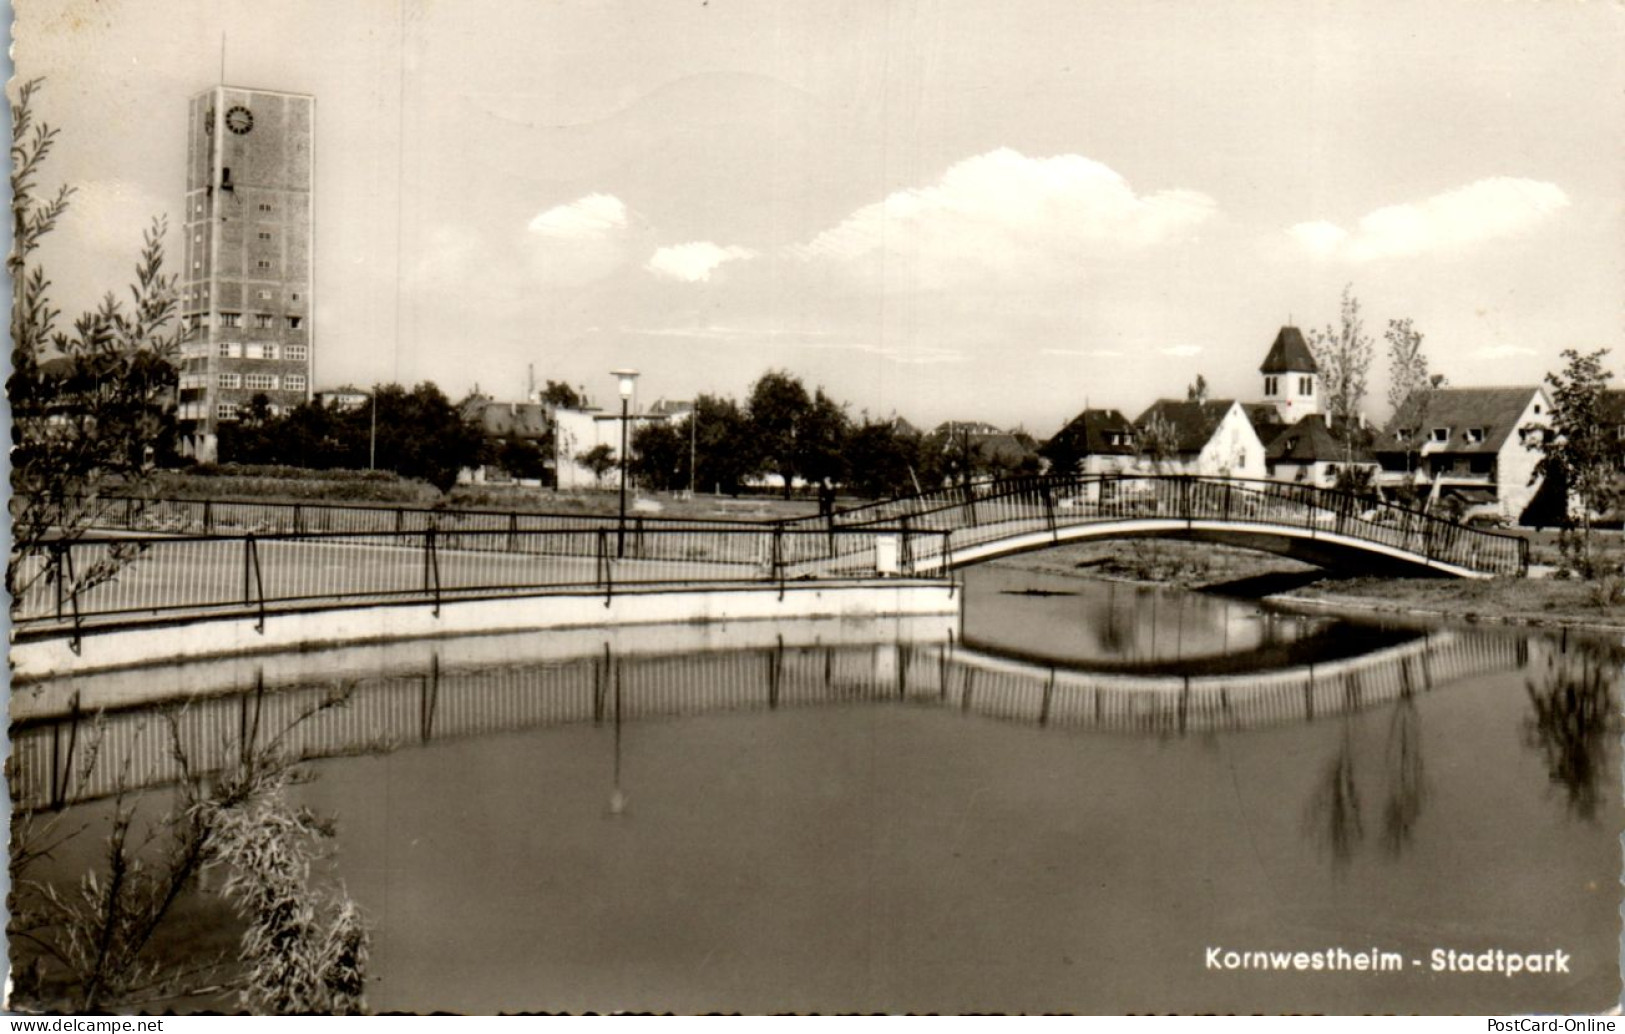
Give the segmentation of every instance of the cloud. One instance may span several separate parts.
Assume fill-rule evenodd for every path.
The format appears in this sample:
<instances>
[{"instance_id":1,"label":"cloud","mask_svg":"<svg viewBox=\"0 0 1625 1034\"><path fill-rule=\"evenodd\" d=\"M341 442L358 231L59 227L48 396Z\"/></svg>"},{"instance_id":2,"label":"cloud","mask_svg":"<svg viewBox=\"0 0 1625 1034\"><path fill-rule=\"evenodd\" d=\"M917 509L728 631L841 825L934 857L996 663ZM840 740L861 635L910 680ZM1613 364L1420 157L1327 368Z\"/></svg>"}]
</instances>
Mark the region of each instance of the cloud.
<instances>
[{"instance_id":1,"label":"cloud","mask_svg":"<svg viewBox=\"0 0 1625 1034\"><path fill-rule=\"evenodd\" d=\"M1078 349L1056 348L1040 348L1039 354L1045 355L1099 358L1121 357L1125 353L1112 349Z\"/></svg>"},{"instance_id":2,"label":"cloud","mask_svg":"<svg viewBox=\"0 0 1625 1034\"><path fill-rule=\"evenodd\" d=\"M527 226L530 231L545 237L564 240L583 240L598 239L613 235L627 226L627 210L625 204L615 196L595 193L566 204L544 210L532 218Z\"/></svg>"},{"instance_id":3,"label":"cloud","mask_svg":"<svg viewBox=\"0 0 1625 1034\"><path fill-rule=\"evenodd\" d=\"M870 260L883 277L895 277L902 287L943 287L976 282L1079 279L1081 264L1094 257L1116 255L1180 238L1210 219L1218 211L1215 200L1194 190L1171 190L1140 196L1114 169L1076 154L1034 159L1009 149L1000 149L955 163L932 185L901 190L861 208L789 253L802 259L850 263Z\"/></svg>"},{"instance_id":4,"label":"cloud","mask_svg":"<svg viewBox=\"0 0 1625 1034\"><path fill-rule=\"evenodd\" d=\"M1472 353L1475 358L1487 359L1506 358L1521 356L1530 356L1539 354L1536 349L1508 344L1481 348Z\"/></svg>"},{"instance_id":5,"label":"cloud","mask_svg":"<svg viewBox=\"0 0 1625 1034\"><path fill-rule=\"evenodd\" d=\"M1326 221L1295 224L1287 232L1313 254L1322 257L1343 257L1356 262L1433 253L1457 252L1478 243L1518 236L1532 230L1571 203L1563 190L1553 183L1509 177L1485 178L1420 201L1378 208L1361 218L1353 233Z\"/></svg>"},{"instance_id":6,"label":"cloud","mask_svg":"<svg viewBox=\"0 0 1625 1034\"><path fill-rule=\"evenodd\" d=\"M1179 345L1160 349L1161 354L1173 357L1186 358L1195 356L1204 351L1204 347L1197 345Z\"/></svg>"},{"instance_id":7,"label":"cloud","mask_svg":"<svg viewBox=\"0 0 1625 1034\"><path fill-rule=\"evenodd\" d=\"M595 193L539 212L528 222L522 246L528 258L525 276L530 286L553 289L581 287L602 280L624 268L641 247L629 223L629 211L621 200L611 195Z\"/></svg>"},{"instance_id":8,"label":"cloud","mask_svg":"<svg viewBox=\"0 0 1625 1034\"><path fill-rule=\"evenodd\" d=\"M664 247L657 249L647 263L645 268L658 275L690 283L709 280L712 272L725 262L746 260L756 257L756 252L740 246L720 246L708 240Z\"/></svg>"},{"instance_id":9,"label":"cloud","mask_svg":"<svg viewBox=\"0 0 1625 1034\"><path fill-rule=\"evenodd\" d=\"M1318 221L1301 223L1289 228L1288 233L1299 241L1305 249L1318 257L1331 255L1348 237L1347 231L1329 222Z\"/></svg>"}]
</instances>

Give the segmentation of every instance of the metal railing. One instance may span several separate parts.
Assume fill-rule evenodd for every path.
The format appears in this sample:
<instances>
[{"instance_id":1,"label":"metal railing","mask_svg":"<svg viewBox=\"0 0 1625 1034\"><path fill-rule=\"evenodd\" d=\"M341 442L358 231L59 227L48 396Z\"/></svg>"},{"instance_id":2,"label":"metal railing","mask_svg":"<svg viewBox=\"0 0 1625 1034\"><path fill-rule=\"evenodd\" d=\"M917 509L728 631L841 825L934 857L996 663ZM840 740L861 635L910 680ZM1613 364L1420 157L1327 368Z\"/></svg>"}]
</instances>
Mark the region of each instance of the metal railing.
<instances>
[{"instance_id":1,"label":"metal railing","mask_svg":"<svg viewBox=\"0 0 1625 1034\"><path fill-rule=\"evenodd\" d=\"M84 626L171 615L265 614L277 610L409 601L431 601L578 590L613 592L630 586L752 584L778 584L815 577L862 578L876 575L876 540L889 532L875 529L796 529L779 525L678 527L628 524L624 534L612 526L539 531L444 529L366 534L343 532L296 535L129 536L47 544L14 557L17 591L11 616L19 630L50 626L76 635Z\"/></svg>"},{"instance_id":2,"label":"metal railing","mask_svg":"<svg viewBox=\"0 0 1625 1034\"><path fill-rule=\"evenodd\" d=\"M616 514L559 513L338 503L121 497L99 499L90 514L91 526L104 530L173 535L297 535L333 532L364 533L422 532L431 527L447 530L522 532L617 527ZM767 522L738 519L677 517L630 514L627 526L733 527L756 528Z\"/></svg>"},{"instance_id":3,"label":"metal railing","mask_svg":"<svg viewBox=\"0 0 1625 1034\"><path fill-rule=\"evenodd\" d=\"M1036 477L976 482L845 510L827 516L786 521L785 527L822 527L830 533L856 528L898 528L911 537L912 571L925 573L949 562L938 551L938 542L960 549L1032 531L1055 532L1084 525L1139 520L1213 521L1306 530L1313 536L1327 533L1485 574L1527 575L1530 544L1521 536L1472 528L1400 506L1337 490L1267 480L1181 475L1127 474ZM951 531L951 541L940 536Z\"/></svg>"}]
</instances>

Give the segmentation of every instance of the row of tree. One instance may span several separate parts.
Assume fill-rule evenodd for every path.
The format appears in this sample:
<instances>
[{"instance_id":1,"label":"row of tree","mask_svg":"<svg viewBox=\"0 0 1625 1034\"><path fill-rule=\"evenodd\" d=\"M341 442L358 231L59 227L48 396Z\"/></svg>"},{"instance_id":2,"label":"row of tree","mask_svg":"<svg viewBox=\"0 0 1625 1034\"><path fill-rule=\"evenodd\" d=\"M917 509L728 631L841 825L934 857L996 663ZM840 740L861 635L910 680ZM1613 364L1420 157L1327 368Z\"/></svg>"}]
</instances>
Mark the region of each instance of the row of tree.
<instances>
[{"instance_id":1,"label":"row of tree","mask_svg":"<svg viewBox=\"0 0 1625 1034\"><path fill-rule=\"evenodd\" d=\"M277 464L314 469L386 470L429 482L444 492L455 484L460 471L498 457L506 457L516 465L531 468L544 460L536 449L508 454L508 442L491 442L433 382L423 382L408 390L395 383L375 387L369 404L345 409L312 402L273 414L264 394L254 396L235 422L220 425L217 450L222 460L251 464Z\"/></svg>"},{"instance_id":2,"label":"row of tree","mask_svg":"<svg viewBox=\"0 0 1625 1034\"><path fill-rule=\"evenodd\" d=\"M1037 472L1036 442L1018 434L1019 450L990 449L986 435L971 435L948 424L927 435L898 419L851 418L844 407L818 387L810 392L796 376L781 370L766 373L754 383L743 405L730 398L707 395L697 397L691 421L641 425L632 437L629 465L634 477L657 491L693 487L737 494L750 478L776 474L787 498L796 482L822 486L842 485L855 494L874 497L906 493L969 476L1001 476Z\"/></svg>"}]
</instances>

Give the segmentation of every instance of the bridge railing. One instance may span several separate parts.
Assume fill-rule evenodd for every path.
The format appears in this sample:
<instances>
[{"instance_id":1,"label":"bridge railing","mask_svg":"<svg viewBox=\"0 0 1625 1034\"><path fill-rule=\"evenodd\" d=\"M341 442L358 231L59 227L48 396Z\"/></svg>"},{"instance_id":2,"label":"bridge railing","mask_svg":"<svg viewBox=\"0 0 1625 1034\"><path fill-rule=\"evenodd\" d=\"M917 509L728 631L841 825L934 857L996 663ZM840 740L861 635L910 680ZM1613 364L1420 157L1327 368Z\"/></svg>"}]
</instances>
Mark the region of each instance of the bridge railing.
<instances>
[{"instance_id":1,"label":"bridge railing","mask_svg":"<svg viewBox=\"0 0 1625 1034\"><path fill-rule=\"evenodd\" d=\"M338 532L377 534L426 531L430 527L446 530L518 532L613 527L619 523L616 515L558 512L539 512L345 503L128 497L107 497L85 505L89 525L102 530L192 536L246 534L263 535L293 535ZM683 517L635 514L626 519L641 525L708 528L722 527L755 528L765 522L738 519Z\"/></svg>"},{"instance_id":2,"label":"bridge railing","mask_svg":"<svg viewBox=\"0 0 1625 1034\"><path fill-rule=\"evenodd\" d=\"M1053 530L1085 524L1129 520L1196 520L1269 525L1336 534L1484 573L1520 575L1528 572L1528 541L1520 536L1472 528L1403 507L1337 490L1268 480L1183 475L1125 474L1039 477L974 482L846 510L824 518L804 518L785 523L790 527L826 526L831 529L896 525L923 537L914 555L920 570L936 566L932 534L952 534L939 548L964 548L1026 530Z\"/></svg>"},{"instance_id":3,"label":"bridge railing","mask_svg":"<svg viewBox=\"0 0 1625 1034\"><path fill-rule=\"evenodd\" d=\"M77 634L81 627L172 615L259 614L278 610L402 601L433 601L587 589L608 594L629 586L789 582L812 577L867 577L877 575L878 539L896 537L888 528L806 529L759 524L749 528L656 526L628 521L626 526L529 531L428 529L409 532L219 536L130 536L47 544L15 556L12 620L20 632L45 628Z\"/></svg>"}]
</instances>

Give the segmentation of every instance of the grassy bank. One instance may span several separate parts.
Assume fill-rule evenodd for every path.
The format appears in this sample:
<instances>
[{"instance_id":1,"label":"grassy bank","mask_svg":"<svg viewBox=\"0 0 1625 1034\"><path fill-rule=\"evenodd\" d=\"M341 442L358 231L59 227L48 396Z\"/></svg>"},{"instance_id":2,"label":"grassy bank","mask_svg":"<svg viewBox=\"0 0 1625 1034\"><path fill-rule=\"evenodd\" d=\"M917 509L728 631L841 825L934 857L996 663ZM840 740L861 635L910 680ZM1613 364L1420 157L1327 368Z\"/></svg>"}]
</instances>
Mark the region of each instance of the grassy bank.
<instances>
[{"instance_id":1,"label":"grassy bank","mask_svg":"<svg viewBox=\"0 0 1625 1034\"><path fill-rule=\"evenodd\" d=\"M613 489L570 491L512 485L459 485L444 494L428 483L381 471L318 471L280 467L222 465L181 472L162 472L154 478L153 495L163 498L267 502L302 502L512 511L516 512L612 515L619 511L619 494ZM721 519L770 520L818 513L815 499L784 500L773 496L732 497L700 495L690 499L671 495L632 492L628 500L628 513L654 516Z\"/></svg>"},{"instance_id":2,"label":"grassy bank","mask_svg":"<svg viewBox=\"0 0 1625 1034\"><path fill-rule=\"evenodd\" d=\"M1381 578L1341 578L1302 563L1242 549L1176 541L1130 540L1065 546L995 561L1002 566L1055 574L1111 578L1252 596L1266 594L1276 602L1347 611L1430 616L1444 619L1540 626L1612 630L1625 628L1625 580L1616 577L1590 581L1551 578L1478 580Z\"/></svg>"},{"instance_id":3,"label":"grassy bank","mask_svg":"<svg viewBox=\"0 0 1625 1034\"><path fill-rule=\"evenodd\" d=\"M1259 552L1211 544L1171 540L1142 539L1070 544L994 561L1001 566L1048 573L1107 578L1178 586L1191 589L1210 588L1224 584L1278 576L1309 575L1318 569L1296 561Z\"/></svg>"},{"instance_id":4,"label":"grassy bank","mask_svg":"<svg viewBox=\"0 0 1625 1034\"><path fill-rule=\"evenodd\" d=\"M1355 610L1437 616L1448 619L1552 627L1571 627L1614 630L1625 628L1625 603L1621 602L1614 582L1543 579L1505 579L1481 580L1356 578L1343 580L1325 579L1280 595L1283 601Z\"/></svg>"}]
</instances>

